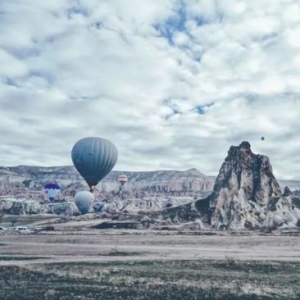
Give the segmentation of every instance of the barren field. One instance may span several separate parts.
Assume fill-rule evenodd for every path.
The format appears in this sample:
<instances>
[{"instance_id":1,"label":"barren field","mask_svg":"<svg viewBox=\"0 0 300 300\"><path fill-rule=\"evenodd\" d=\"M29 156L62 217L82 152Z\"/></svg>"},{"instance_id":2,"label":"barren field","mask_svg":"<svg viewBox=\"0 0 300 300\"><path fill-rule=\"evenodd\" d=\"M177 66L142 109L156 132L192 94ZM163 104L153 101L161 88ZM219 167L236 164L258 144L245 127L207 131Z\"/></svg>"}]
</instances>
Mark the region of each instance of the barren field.
<instances>
[{"instance_id":1,"label":"barren field","mask_svg":"<svg viewBox=\"0 0 300 300\"><path fill-rule=\"evenodd\" d=\"M22 235L13 233L0 236L0 299L156 299L160 300L171 299L179 300L204 299L300 299L300 288L298 283L300 279L300 238L295 236L270 235L260 236L255 235L233 236L227 233L216 235L200 235L134 230L88 230L86 231L67 231Z\"/></svg>"}]
</instances>

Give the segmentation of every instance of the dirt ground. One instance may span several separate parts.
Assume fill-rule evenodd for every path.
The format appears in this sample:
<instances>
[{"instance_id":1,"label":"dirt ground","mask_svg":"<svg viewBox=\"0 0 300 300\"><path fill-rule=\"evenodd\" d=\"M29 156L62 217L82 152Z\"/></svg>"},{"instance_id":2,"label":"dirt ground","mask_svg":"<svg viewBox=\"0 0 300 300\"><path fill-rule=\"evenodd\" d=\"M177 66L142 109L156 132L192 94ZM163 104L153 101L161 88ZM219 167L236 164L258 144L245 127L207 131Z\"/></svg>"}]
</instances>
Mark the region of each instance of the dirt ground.
<instances>
[{"instance_id":1,"label":"dirt ground","mask_svg":"<svg viewBox=\"0 0 300 300\"><path fill-rule=\"evenodd\" d=\"M0 236L0 299L151 299L187 299L300 299L300 288L298 284L300 277L300 238L296 236L270 235L259 236L254 234L243 236L233 236L227 233L222 233L215 235L193 235L175 232L131 230L88 230L84 231L58 231L24 235L12 233L7 233Z\"/></svg>"},{"instance_id":2,"label":"dirt ground","mask_svg":"<svg viewBox=\"0 0 300 300\"><path fill-rule=\"evenodd\" d=\"M2 257L6 255L21 256L42 256L46 259L31 260L30 263L52 262L63 261L69 262L74 261L103 261L119 259L124 259L129 260L133 259L144 260L178 260L211 259L218 260L232 257L235 259L248 261L252 260L261 261L267 260L282 261L300 261L300 238L291 236L279 236L273 235L259 236L255 235L247 236L216 235L210 236L185 235L171 232L157 232L133 230L105 230L101 231L93 230L88 231L67 231L48 233L42 233L26 235L18 234L9 234L1 236L0 254ZM127 253L126 257L119 258L107 256L111 251L123 252ZM22 260L8 262L18 264L23 263ZM7 261L1 260L0 264L7 264Z\"/></svg>"}]
</instances>

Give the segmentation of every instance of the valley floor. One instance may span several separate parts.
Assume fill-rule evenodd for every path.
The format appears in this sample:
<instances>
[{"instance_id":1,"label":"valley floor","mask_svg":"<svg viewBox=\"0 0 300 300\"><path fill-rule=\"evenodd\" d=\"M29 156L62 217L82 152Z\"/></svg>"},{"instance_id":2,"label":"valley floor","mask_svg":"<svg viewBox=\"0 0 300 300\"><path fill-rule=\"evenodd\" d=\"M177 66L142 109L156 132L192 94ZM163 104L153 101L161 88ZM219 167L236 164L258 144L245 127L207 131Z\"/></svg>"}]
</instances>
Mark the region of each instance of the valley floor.
<instances>
[{"instance_id":1,"label":"valley floor","mask_svg":"<svg viewBox=\"0 0 300 300\"><path fill-rule=\"evenodd\" d=\"M169 232L159 232L135 230L88 230L84 231L65 231L22 235L10 233L0 236L0 299L122 299L158 300L172 299L176 300L209 299L300 299L300 238L295 236L270 235L260 236L255 235L243 236L234 236L225 233L221 235L186 235Z\"/></svg>"}]
</instances>

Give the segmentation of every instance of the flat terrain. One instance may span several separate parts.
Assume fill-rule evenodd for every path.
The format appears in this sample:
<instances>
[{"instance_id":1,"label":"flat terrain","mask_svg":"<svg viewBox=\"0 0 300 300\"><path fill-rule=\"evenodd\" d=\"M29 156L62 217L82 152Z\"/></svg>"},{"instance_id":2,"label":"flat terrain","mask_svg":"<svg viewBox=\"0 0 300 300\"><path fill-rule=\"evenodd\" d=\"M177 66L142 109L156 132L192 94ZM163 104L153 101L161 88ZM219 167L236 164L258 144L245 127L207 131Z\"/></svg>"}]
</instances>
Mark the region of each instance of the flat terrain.
<instances>
[{"instance_id":1,"label":"flat terrain","mask_svg":"<svg viewBox=\"0 0 300 300\"><path fill-rule=\"evenodd\" d=\"M181 260L207 259L220 260L230 257L235 259L248 261L252 260L259 261L300 261L300 238L295 236L268 235L262 236L253 235L245 236L233 236L229 234L219 235L187 235L169 232L157 231L125 230L91 230L87 231L66 231L25 235L19 234L1 235L0 255L25 256L44 256L46 259L31 260L31 264L35 263L48 262L92 261L129 260ZM127 253L126 257L112 257L107 254L113 251ZM11 264L22 264L21 260L8 262ZM8 263L5 261L0 261L2 265Z\"/></svg>"},{"instance_id":2,"label":"flat terrain","mask_svg":"<svg viewBox=\"0 0 300 300\"><path fill-rule=\"evenodd\" d=\"M85 231L64 231L24 235L11 233L0 236L0 299L148 299L260 299L300 299L300 238L295 236L270 235L260 236L255 235L241 236L234 236L224 233L220 235L187 235L169 232L159 232L135 230L89 230Z\"/></svg>"}]
</instances>

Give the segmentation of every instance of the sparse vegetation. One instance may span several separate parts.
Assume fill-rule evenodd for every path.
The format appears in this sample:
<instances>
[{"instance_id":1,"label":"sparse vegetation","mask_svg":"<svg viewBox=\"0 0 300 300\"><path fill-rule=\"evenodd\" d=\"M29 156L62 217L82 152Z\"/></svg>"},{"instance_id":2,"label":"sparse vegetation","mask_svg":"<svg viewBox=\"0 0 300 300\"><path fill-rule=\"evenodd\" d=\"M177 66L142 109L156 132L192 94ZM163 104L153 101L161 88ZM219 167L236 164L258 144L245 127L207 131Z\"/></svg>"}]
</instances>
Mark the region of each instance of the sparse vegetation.
<instances>
[{"instance_id":1,"label":"sparse vegetation","mask_svg":"<svg viewBox=\"0 0 300 300\"><path fill-rule=\"evenodd\" d=\"M39 257L35 256L31 257L27 256L0 256L0 261L23 261L30 260L43 259L47 259L47 257Z\"/></svg>"},{"instance_id":2,"label":"sparse vegetation","mask_svg":"<svg viewBox=\"0 0 300 300\"><path fill-rule=\"evenodd\" d=\"M48 225L44 227L43 226L42 230L47 231L54 231L55 229L55 227L50 225Z\"/></svg>"},{"instance_id":3,"label":"sparse vegetation","mask_svg":"<svg viewBox=\"0 0 300 300\"><path fill-rule=\"evenodd\" d=\"M226 256L225 258L227 265L227 267L231 267L229 268L236 266L237 264L236 258L235 260L234 258L230 256Z\"/></svg>"},{"instance_id":4,"label":"sparse vegetation","mask_svg":"<svg viewBox=\"0 0 300 300\"><path fill-rule=\"evenodd\" d=\"M107 253L100 253L97 255L102 256L135 256L142 255L145 253L139 252L132 252L124 251L120 251L116 245L115 247L114 247Z\"/></svg>"},{"instance_id":5,"label":"sparse vegetation","mask_svg":"<svg viewBox=\"0 0 300 300\"><path fill-rule=\"evenodd\" d=\"M25 267L7 266L0 266L0 298L5 300L20 299L102 299L111 300L115 299L160 300L172 299L177 300L203 299L244 300L299 299L300 294L299 279L300 263L282 263L240 262L230 257L223 261L150 261L119 261L100 263L56 263L48 265L34 265Z\"/></svg>"},{"instance_id":6,"label":"sparse vegetation","mask_svg":"<svg viewBox=\"0 0 300 300\"><path fill-rule=\"evenodd\" d=\"M14 227L17 222L17 218L12 218L11 221L11 226Z\"/></svg>"}]
</instances>

